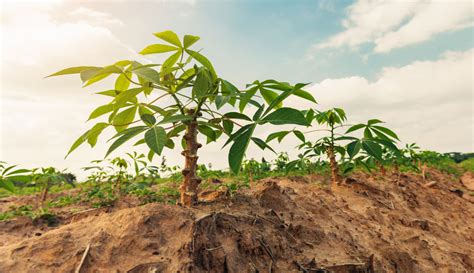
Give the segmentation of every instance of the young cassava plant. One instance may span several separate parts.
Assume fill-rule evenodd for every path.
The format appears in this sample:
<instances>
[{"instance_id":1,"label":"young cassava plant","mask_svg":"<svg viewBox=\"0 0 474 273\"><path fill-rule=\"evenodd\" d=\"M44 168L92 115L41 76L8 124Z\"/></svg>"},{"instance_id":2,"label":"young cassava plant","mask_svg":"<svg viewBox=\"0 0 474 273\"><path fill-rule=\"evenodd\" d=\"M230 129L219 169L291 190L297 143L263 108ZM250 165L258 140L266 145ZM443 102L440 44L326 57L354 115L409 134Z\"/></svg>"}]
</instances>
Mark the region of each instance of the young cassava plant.
<instances>
[{"instance_id":1,"label":"young cassava plant","mask_svg":"<svg viewBox=\"0 0 474 273\"><path fill-rule=\"evenodd\" d=\"M181 41L173 31L165 31L153 34L165 43L150 44L139 53L144 55L155 54L171 54L160 64L143 64L136 61L124 60L104 67L86 66L67 68L51 75L55 76L71 74L79 74L85 87L111 76L116 76L115 84L112 89L97 93L111 97L111 102L96 109L90 114L89 121L108 114L108 119L96 124L76 140L68 154L86 141L93 147L97 142L98 138L104 129L111 127L117 131L106 156L123 144L135 137L141 136L136 145L146 144L150 150L148 156L150 160L156 154L161 155L164 148L175 149L175 140L181 140L185 161L182 173L184 178L180 190L180 203L185 206L193 206L197 201L198 186L202 180L197 176L198 150L203 146L198 141L198 135L206 136L207 143L216 141L222 136L227 137L226 145L233 142L228 155L230 168L234 173L239 171L249 143L253 142L262 149L269 148L268 143L252 135L257 125L270 124L278 125L289 124L310 126L302 112L296 109L281 106L282 102L291 95L315 102L311 94L303 90L304 84L292 85L274 80L255 81L244 90L240 90L231 83L219 77L209 59L191 47L201 38L186 34ZM252 107L256 109L253 116L247 116ZM233 111L236 107L240 111Z\"/></svg>"}]
</instances>

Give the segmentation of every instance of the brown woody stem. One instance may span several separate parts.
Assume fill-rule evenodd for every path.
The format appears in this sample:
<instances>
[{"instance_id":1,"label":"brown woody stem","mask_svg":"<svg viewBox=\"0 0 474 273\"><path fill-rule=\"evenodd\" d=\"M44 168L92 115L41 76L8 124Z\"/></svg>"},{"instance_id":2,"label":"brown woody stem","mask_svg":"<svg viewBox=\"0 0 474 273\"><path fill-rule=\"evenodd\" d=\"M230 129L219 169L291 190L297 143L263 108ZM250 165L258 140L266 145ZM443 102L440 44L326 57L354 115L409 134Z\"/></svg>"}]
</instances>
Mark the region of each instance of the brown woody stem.
<instances>
[{"instance_id":1,"label":"brown woody stem","mask_svg":"<svg viewBox=\"0 0 474 273\"><path fill-rule=\"evenodd\" d=\"M190 207L196 204L197 202L198 187L201 181L201 180L197 175L197 160L198 162L197 150L202 146L197 141L198 125L197 120L197 116L194 109L190 109L185 113L193 118L187 125L186 132L184 138L186 144L186 148L182 153L185 158L185 164L184 168L182 172L184 178L183 183L180 187L180 202L182 206Z\"/></svg>"}]
</instances>

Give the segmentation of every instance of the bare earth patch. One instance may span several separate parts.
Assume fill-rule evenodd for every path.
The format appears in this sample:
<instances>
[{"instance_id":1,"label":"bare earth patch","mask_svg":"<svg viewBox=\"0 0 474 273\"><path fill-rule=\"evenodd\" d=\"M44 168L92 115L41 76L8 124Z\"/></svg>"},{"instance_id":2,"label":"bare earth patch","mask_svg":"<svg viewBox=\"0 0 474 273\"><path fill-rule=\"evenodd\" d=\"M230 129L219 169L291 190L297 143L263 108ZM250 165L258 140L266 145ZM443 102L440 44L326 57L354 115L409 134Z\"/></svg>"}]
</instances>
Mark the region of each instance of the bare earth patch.
<instances>
[{"instance_id":1,"label":"bare earth patch","mask_svg":"<svg viewBox=\"0 0 474 273\"><path fill-rule=\"evenodd\" d=\"M324 178L318 175L261 180L250 190L242 190L231 198L222 194L205 193L206 202L192 209L154 203L143 206L92 210L79 215L60 216L60 223L55 227L46 227L41 223L34 223L27 218L19 218L0 223L0 272L74 272L84 259L80 272L401 272L405 273L432 272L474 272L474 204L462 196L463 184L440 173L433 172L431 179L437 182L429 187L423 187L427 183L416 175L404 174L375 179L363 174L355 174L349 183L330 189L319 186ZM460 189L461 193L452 190Z\"/></svg>"}]
</instances>

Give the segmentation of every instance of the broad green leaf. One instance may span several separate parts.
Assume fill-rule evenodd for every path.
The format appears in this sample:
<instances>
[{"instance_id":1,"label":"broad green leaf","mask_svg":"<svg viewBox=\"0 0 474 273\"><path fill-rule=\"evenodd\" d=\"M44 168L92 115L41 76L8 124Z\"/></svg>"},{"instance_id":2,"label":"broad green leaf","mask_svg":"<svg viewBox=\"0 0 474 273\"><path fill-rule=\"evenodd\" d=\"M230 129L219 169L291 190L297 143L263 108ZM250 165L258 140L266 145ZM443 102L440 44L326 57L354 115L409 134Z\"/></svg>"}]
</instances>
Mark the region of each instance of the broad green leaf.
<instances>
[{"instance_id":1,"label":"broad green leaf","mask_svg":"<svg viewBox=\"0 0 474 273\"><path fill-rule=\"evenodd\" d=\"M133 73L147 81L150 82L158 84L160 83L160 77L159 73L155 70L151 68L146 67L142 67L137 69L131 70L134 72Z\"/></svg>"},{"instance_id":2,"label":"broad green leaf","mask_svg":"<svg viewBox=\"0 0 474 273\"><path fill-rule=\"evenodd\" d=\"M12 181L5 179L1 180L0 181L0 188L3 188L11 192L14 192L15 188L13 183L12 182Z\"/></svg>"},{"instance_id":3,"label":"broad green leaf","mask_svg":"<svg viewBox=\"0 0 474 273\"><path fill-rule=\"evenodd\" d=\"M100 70L100 67L88 66L80 66L78 67L73 67L67 68L57 72L50 75L46 76L46 78L56 76L65 75L76 74L80 74L82 71L87 70L93 69Z\"/></svg>"},{"instance_id":4,"label":"broad green leaf","mask_svg":"<svg viewBox=\"0 0 474 273\"><path fill-rule=\"evenodd\" d=\"M265 150L267 148L273 152L276 153L267 143L259 138L253 137L251 138L253 142L263 150Z\"/></svg>"},{"instance_id":5,"label":"broad green leaf","mask_svg":"<svg viewBox=\"0 0 474 273\"><path fill-rule=\"evenodd\" d=\"M145 141L149 148L155 153L159 155L161 155L163 149L167 141L167 136L166 132L164 128L159 126L155 126L151 128L145 133Z\"/></svg>"},{"instance_id":6,"label":"broad green leaf","mask_svg":"<svg viewBox=\"0 0 474 273\"><path fill-rule=\"evenodd\" d=\"M298 130L294 130L293 132L295 136L303 142L305 142L305 137L303 133L302 132Z\"/></svg>"},{"instance_id":7,"label":"broad green leaf","mask_svg":"<svg viewBox=\"0 0 474 273\"><path fill-rule=\"evenodd\" d=\"M113 101L114 103L113 105L115 109L121 108L121 107L125 106L128 101L131 101L135 99L137 95L143 91L143 88L134 88L122 92L118 95L117 95Z\"/></svg>"},{"instance_id":8,"label":"broad green leaf","mask_svg":"<svg viewBox=\"0 0 474 273\"><path fill-rule=\"evenodd\" d=\"M208 140L207 143L214 141L216 141L217 137L216 133L211 127L204 125L199 125L198 127L198 131L206 136L207 136Z\"/></svg>"},{"instance_id":9,"label":"broad green leaf","mask_svg":"<svg viewBox=\"0 0 474 273\"><path fill-rule=\"evenodd\" d=\"M88 130L82 135L73 143L65 157L65 158L73 151L83 143L87 138L87 134L88 134L90 130Z\"/></svg>"},{"instance_id":10,"label":"broad green leaf","mask_svg":"<svg viewBox=\"0 0 474 273\"><path fill-rule=\"evenodd\" d=\"M232 132L233 131L234 123L228 120L224 119L222 121L222 125L226 134L230 135Z\"/></svg>"},{"instance_id":11,"label":"broad green leaf","mask_svg":"<svg viewBox=\"0 0 474 273\"><path fill-rule=\"evenodd\" d=\"M134 121L135 115L137 109L137 105L132 107L128 108L117 114L113 119L112 124L118 132L124 130L128 127L130 123Z\"/></svg>"},{"instance_id":12,"label":"broad green leaf","mask_svg":"<svg viewBox=\"0 0 474 273\"><path fill-rule=\"evenodd\" d=\"M93 147L96 145L98 137L103 130L108 126L108 123L101 122L103 123L98 123L96 124L90 129L88 134L87 135L87 140L91 147Z\"/></svg>"},{"instance_id":13,"label":"broad green leaf","mask_svg":"<svg viewBox=\"0 0 474 273\"><path fill-rule=\"evenodd\" d=\"M152 126L156 123L156 119L153 115L149 114L143 114L145 115L141 115L140 117L144 123L148 125L148 126Z\"/></svg>"},{"instance_id":14,"label":"broad green leaf","mask_svg":"<svg viewBox=\"0 0 474 273\"><path fill-rule=\"evenodd\" d=\"M267 137L266 142L269 142L276 138L279 141L277 142L281 142L281 141L284 137L290 133L290 131L278 131L280 132L276 132L272 133Z\"/></svg>"},{"instance_id":15,"label":"broad green leaf","mask_svg":"<svg viewBox=\"0 0 474 273\"><path fill-rule=\"evenodd\" d=\"M262 96L269 106L277 97L278 97L278 95L277 93L265 88L261 87L260 86L259 90ZM282 104L281 102L276 106L281 107L282 105Z\"/></svg>"},{"instance_id":16,"label":"broad green leaf","mask_svg":"<svg viewBox=\"0 0 474 273\"><path fill-rule=\"evenodd\" d=\"M197 73L196 79L193 87L192 90L193 97L201 98L207 95L211 86L211 81L209 77L208 73L206 69L200 69Z\"/></svg>"},{"instance_id":17,"label":"broad green leaf","mask_svg":"<svg viewBox=\"0 0 474 273\"><path fill-rule=\"evenodd\" d=\"M160 39L177 46L181 48L182 47L181 42L178 37L177 34L172 31L168 30L167 31L159 32L153 34Z\"/></svg>"},{"instance_id":18,"label":"broad green leaf","mask_svg":"<svg viewBox=\"0 0 474 273\"><path fill-rule=\"evenodd\" d=\"M154 44L148 46L141 51L140 50L140 54L144 55L151 54L163 53L173 51L180 49L179 48L172 46L161 44Z\"/></svg>"},{"instance_id":19,"label":"broad green leaf","mask_svg":"<svg viewBox=\"0 0 474 273\"><path fill-rule=\"evenodd\" d=\"M254 123L243 126L240 128L228 138L226 142L223 146L224 147L226 146L235 139L239 136L245 132L251 127L255 125L256 124L252 124Z\"/></svg>"},{"instance_id":20,"label":"broad green leaf","mask_svg":"<svg viewBox=\"0 0 474 273\"><path fill-rule=\"evenodd\" d=\"M120 74L117 78L115 84L115 90L124 91L128 89L130 85L131 81L127 78L132 78L132 74L131 72L127 72L127 73Z\"/></svg>"},{"instance_id":21,"label":"broad green leaf","mask_svg":"<svg viewBox=\"0 0 474 273\"><path fill-rule=\"evenodd\" d=\"M122 92L118 91L119 90L107 90L105 91L97 92L96 94L104 95L105 96L115 97Z\"/></svg>"},{"instance_id":22,"label":"broad green leaf","mask_svg":"<svg viewBox=\"0 0 474 273\"><path fill-rule=\"evenodd\" d=\"M128 128L122 131L116 133L113 137L108 140L109 141L116 138L126 134L132 133L136 133L137 134L146 130L150 127L146 126L140 125L142 126L137 126Z\"/></svg>"},{"instance_id":23,"label":"broad green leaf","mask_svg":"<svg viewBox=\"0 0 474 273\"><path fill-rule=\"evenodd\" d=\"M224 113L224 117L231 119L239 119L244 120L251 121L253 120L244 114L236 112L230 112L225 114Z\"/></svg>"},{"instance_id":24,"label":"broad green leaf","mask_svg":"<svg viewBox=\"0 0 474 273\"><path fill-rule=\"evenodd\" d=\"M250 140L256 125L254 123L252 126L248 128L245 132L241 134L236 138L235 139L234 143L231 147L228 156L229 165L231 170L236 174L240 171L240 169L245 153L250 142Z\"/></svg>"},{"instance_id":25,"label":"broad green leaf","mask_svg":"<svg viewBox=\"0 0 474 273\"><path fill-rule=\"evenodd\" d=\"M372 128L378 130L391 137L395 139L399 140L398 136L392 131L389 129L385 127L379 126L372 126Z\"/></svg>"},{"instance_id":26,"label":"broad green leaf","mask_svg":"<svg viewBox=\"0 0 474 273\"><path fill-rule=\"evenodd\" d=\"M262 121L265 121L275 125L288 124L292 124L299 125L308 126L310 125L307 121L305 117L301 112L297 110L292 108L282 107L269 114L262 119Z\"/></svg>"},{"instance_id":27,"label":"broad green leaf","mask_svg":"<svg viewBox=\"0 0 474 273\"><path fill-rule=\"evenodd\" d=\"M369 126L374 124L383 123L381 120L375 119L371 119L370 121L369 119L367 123Z\"/></svg>"},{"instance_id":28,"label":"broad green leaf","mask_svg":"<svg viewBox=\"0 0 474 273\"><path fill-rule=\"evenodd\" d=\"M174 123L177 122L188 121L192 119L192 117L187 115L176 115L172 116L168 116L163 118L158 124Z\"/></svg>"},{"instance_id":29,"label":"broad green leaf","mask_svg":"<svg viewBox=\"0 0 474 273\"><path fill-rule=\"evenodd\" d=\"M110 112L114 110L114 105L110 104L108 104L100 106L93 111L90 115L88 119L89 120L94 119L105 114Z\"/></svg>"},{"instance_id":30,"label":"broad green leaf","mask_svg":"<svg viewBox=\"0 0 474 273\"><path fill-rule=\"evenodd\" d=\"M367 125L363 124L356 124L358 125L354 125L349 128L346 132L346 134L352 132L353 132L360 129L365 127Z\"/></svg>"},{"instance_id":31,"label":"broad green leaf","mask_svg":"<svg viewBox=\"0 0 474 273\"><path fill-rule=\"evenodd\" d=\"M217 75L213 67L211 62L205 57L199 53L195 51L188 49L186 49L186 52L190 55L196 60L203 65L209 70L211 74L213 79L217 79Z\"/></svg>"},{"instance_id":32,"label":"broad green leaf","mask_svg":"<svg viewBox=\"0 0 474 273\"><path fill-rule=\"evenodd\" d=\"M241 113L245 109L246 105L250 102L255 95L258 89L258 86L254 86L256 87L253 87L243 93L240 99L239 106L239 110ZM260 106L259 104L258 108Z\"/></svg>"},{"instance_id":33,"label":"broad green leaf","mask_svg":"<svg viewBox=\"0 0 474 273\"><path fill-rule=\"evenodd\" d=\"M184 42L184 48L188 48L189 47L199 40L201 38L198 36L188 35L184 35L183 44Z\"/></svg>"},{"instance_id":34,"label":"broad green leaf","mask_svg":"<svg viewBox=\"0 0 474 273\"><path fill-rule=\"evenodd\" d=\"M161 68L161 70L160 72L162 77L163 77L167 74L173 71L172 69L181 56L182 55L182 51L180 50L173 54L165 60Z\"/></svg>"},{"instance_id":35,"label":"broad green leaf","mask_svg":"<svg viewBox=\"0 0 474 273\"><path fill-rule=\"evenodd\" d=\"M362 146L361 142L357 140L352 142L347 145L347 149L348 155L352 158L359 152Z\"/></svg>"},{"instance_id":36,"label":"broad green leaf","mask_svg":"<svg viewBox=\"0 0 474 273\"><path fill-rule=\"evenodd\" d=\"M380 146L380 145L373 141L367 140L362 142L362 147L367 154L375 158L380 161L382 160L382 150Z\"/></svg>"},{"instance_id":37,"label":"broad green leaf","mask_svg":"<svg viewBox=\"0 0 474 273\"><path fill-rule=\"evenodd\" d=\"M113 142L111 146L109 148L105 156L106 157L116 149L122 145L124 143L137 135L143 131L144 130L140 130L134 129L136 130L127 130L127 133L123 134Z\"/></svg>"}]
</instances>

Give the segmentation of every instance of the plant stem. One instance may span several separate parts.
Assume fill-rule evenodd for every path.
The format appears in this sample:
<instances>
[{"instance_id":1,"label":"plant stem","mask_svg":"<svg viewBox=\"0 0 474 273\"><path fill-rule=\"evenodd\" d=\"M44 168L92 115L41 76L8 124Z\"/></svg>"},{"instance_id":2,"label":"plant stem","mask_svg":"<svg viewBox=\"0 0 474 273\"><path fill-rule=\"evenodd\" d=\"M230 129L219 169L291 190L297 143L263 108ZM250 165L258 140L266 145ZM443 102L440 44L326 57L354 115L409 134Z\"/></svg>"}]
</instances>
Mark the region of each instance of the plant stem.
<instances>
[{"instance_id":1,"label":"plant stem","mask_svg":"<svg viewBox=\"0 0 474 273\"><path fill-rule=\"evenodd\" d=\"M334 126L331 126L330 134L331 132L331 134L329 146L327 148L327 155L329 159L330 163L331 173L333 186L335 184L339 184L341 180L341 178L339 174L339 168L336 160L334 148Z\"/></svg>"},{"instance_id":2,"label":"plant stem","mask_svg":"<svg viewBox=\"0 0 474 273\"><path fill-rule=\"evenodd\" d=\"M197 151L202 145L197 142L198 127L197 116L200 113L193 109L189 109L186 114L194 118L187 124L186 132L184 136L186 147L182 154L185 158L185 164L184 168L182 172L184 178L183 183L180 187L180 202L183 206L190 207L196 204L198 200L197 199L198 187L201 181L201 180L197 175L197 162L198 160Z\"/></svg>"}]
</instances>

